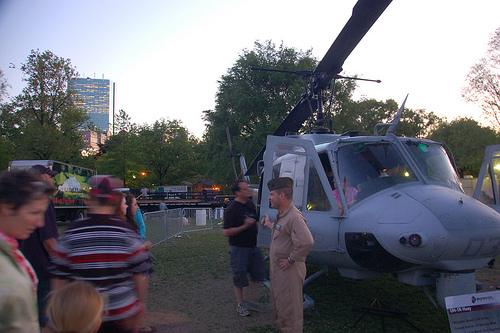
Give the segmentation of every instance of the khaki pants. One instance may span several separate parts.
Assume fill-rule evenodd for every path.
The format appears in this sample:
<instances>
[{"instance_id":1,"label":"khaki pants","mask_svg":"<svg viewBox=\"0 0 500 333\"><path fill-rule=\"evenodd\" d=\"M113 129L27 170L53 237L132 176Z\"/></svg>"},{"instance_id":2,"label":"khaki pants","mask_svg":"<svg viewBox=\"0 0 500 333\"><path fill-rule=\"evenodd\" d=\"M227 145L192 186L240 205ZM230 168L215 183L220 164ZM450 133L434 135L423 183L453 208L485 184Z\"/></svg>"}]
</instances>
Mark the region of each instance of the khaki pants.
<instances>
[{"instance_id":1,"label":"khaki pants","mask_svg":"<svg viewBox=\"0 0 500 333\"><path fill-rule=\"evenodd\" d=\"M296 262L290 266L287 270L283 271L278 267L277 260L272 260L271 265L271 292L273 312L276 321L282 332L291 333L302 332L303 328L303 293L302 288L306 273L306 267L304 262Z\"/></svg>"}]
</instances>

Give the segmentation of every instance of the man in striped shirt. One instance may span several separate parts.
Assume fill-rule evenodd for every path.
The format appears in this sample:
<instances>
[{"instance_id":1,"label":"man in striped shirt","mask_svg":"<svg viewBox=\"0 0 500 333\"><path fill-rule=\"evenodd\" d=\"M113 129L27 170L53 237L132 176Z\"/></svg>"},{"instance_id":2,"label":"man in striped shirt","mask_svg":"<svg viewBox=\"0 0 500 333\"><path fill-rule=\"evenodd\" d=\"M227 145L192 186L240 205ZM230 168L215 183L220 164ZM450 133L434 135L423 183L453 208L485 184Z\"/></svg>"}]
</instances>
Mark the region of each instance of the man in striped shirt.
<instances>
[{"instance_id":1,"label":"man in striped shirt","mask_svg":"<svg viewBox=\"0 0 500 333\"><path fill-rule=\"evenodd\" d=\"M118 178L111 176L94 176L89 181L92 188L90 192L92 200L92 206L87 217L79 220L73 221L67 231L59 238L57 247L51 258L53 265L53 272L57 277L54 288L58 288L72 280L85 280L94 284L109 299L101 328L99 332L134 332L137 326L137 316L146 307L142 302L147 285L142 273L151 265L147 261L149 254L138 234L124 221L113 215L122 198L121 194L112 190L123 186Z\"/></svg>"}]
</instances>

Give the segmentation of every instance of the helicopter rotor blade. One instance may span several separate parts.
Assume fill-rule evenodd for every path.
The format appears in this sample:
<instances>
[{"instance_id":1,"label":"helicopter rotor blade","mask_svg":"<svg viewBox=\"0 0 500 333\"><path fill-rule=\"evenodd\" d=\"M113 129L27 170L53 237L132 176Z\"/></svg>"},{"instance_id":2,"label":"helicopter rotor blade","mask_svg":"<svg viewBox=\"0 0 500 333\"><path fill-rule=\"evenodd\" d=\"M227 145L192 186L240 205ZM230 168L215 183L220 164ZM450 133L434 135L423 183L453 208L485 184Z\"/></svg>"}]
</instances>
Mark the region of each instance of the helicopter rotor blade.
<instances>
[{"instance_id":1,"label":"helicopter rotor blade","mask_svg":"<svg viewBox=\"0 0 500 333\"><path fill-rule=\"evenodd\" d=\"M232 143L230 134L229 129L226 125L226 128L225 129L228 143L230 154L233 155L232 150Z\"/></svg>"},{"instance_id":2,"label":"helicopter rotor blade","mask_svg":"<svg viewBox=\"0 0 500 333\"><path fill-rule=\"evenodd\" d=\"M388 6L392 0L359 0L353 8L352 15L340 33L314 71L315 74L320 74L317 83L318 88L323 89L327 86L333 77L342 71L342 67L344 62L364 36Z\"/></svg>"},{"instance_id":3,"label":"helicopter rotor blade","mask_svg":"<svg viewBox=\"0 0 500 333\"><path fill-rule=\"evenodd\" d=\"M298 132L302 126L305 121L312 115L311 110L313 113L316 105L312 104L313 110L310 109L308 97L303 96L300 100L281 123L272 135L277 136L283 136L289 133ZM266 146L264 145L259 152L252 162L245 175L253 175L257 174L257 163L262 160L263 156Z\"/></svg>"},{"instance_id":4,"label":"helicopter rotor blade","mask_svg":"<svg viewBox=\"0 0 500 333\"><path fill-rule=\"evenodd\" d=\"M272 135L279 136L283 136L289 133L298 132L302 126L305 121L310 117L315 110L313 104L313 111L309 106L309 102L307 97L302 97L300 100L275 130Z\"/></svg>"}]
</instances>

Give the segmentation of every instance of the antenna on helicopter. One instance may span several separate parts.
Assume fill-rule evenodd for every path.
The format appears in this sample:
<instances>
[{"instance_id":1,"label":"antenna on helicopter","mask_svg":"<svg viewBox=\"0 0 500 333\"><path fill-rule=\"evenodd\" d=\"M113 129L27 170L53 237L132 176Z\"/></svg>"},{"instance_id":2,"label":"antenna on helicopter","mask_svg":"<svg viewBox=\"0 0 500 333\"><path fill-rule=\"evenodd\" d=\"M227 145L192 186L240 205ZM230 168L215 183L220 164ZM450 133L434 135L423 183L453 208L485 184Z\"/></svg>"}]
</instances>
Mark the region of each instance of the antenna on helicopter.
<instances>
[{"instance_id":1,"label":"antenna on helicopter","mask_svg":"<svg viewBox=\"0 0 500 333\"><path fill-rule=\"evenodd\" d=\"M400 118L404 109L405 104L409 94L407 94L396 115L394 119L389 123L378 123L375 127L374 131L374 135L377 136L383 128L388 127L386 131L386 135L391 134L395 134L396 129L398 124L399 124Z\"/></svg>"},{"instance_id":2,"label":"antenna on helicopter","mask_svg":"<svg viewBox=\"0 0 500 333\"><path fill-rule=\"evenodd\" d=\"M226 130L226 134L228 142L229 150L230 154L229 157L231 157L233 169L235 176L235 178L238 178L238 175L236 169L234 160L234 156L235 156L232 151L232 144L231 137L229 131L229 127L226 127L225 130Z\"/></svg>"}]
</instances>

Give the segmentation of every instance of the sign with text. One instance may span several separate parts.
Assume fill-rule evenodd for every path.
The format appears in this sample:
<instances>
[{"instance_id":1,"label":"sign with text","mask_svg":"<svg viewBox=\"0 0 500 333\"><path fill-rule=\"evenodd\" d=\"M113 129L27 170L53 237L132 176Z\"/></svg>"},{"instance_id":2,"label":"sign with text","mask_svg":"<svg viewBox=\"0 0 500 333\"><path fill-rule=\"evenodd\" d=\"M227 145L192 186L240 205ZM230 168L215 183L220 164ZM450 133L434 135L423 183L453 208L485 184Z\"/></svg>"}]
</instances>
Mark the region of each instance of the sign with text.
<instances>
[{"instance_id":1,"label":"sign with text","mask_svg":"<svg viewBox=\"0 0 500 333\"><path fill-rule=\"evenodd\" d=\"M452 333L472 333L495 332L500 332L500 291L462 295L446 297L445 299L447 312Z\"/></svg>"}]
</instances>

